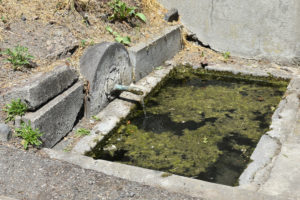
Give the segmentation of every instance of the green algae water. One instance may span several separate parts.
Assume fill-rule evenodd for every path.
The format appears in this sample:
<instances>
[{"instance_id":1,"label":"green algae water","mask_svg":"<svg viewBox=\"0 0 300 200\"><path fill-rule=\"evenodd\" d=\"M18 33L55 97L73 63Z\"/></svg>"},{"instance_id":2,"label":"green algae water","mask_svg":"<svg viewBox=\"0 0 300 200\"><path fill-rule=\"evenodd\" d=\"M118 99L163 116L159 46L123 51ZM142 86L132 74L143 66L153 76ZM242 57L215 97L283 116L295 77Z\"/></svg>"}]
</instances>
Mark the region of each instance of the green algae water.
<instances>
[{"instance_id":1,"label":"green algae water","mask_svg":"<svg viewBox=\"0 0 300 200\"><path fill-rule=\"evenodd\" d=\"M155 89L145 100L146 106L136 109L129 118L111 133L110 137L99 144L89 155L97 159L103 159L171 173L184 176L227 185L237 185L238 178L249 162L249 158L261 136L267 131L271 122L271 117L287 87L288 82L283 80L275 80L271 78L261 78L238 76L227 73L210 72L201 69L195 70L189 67L176 67L160 87Z\"/></svg>"}]
</instances>

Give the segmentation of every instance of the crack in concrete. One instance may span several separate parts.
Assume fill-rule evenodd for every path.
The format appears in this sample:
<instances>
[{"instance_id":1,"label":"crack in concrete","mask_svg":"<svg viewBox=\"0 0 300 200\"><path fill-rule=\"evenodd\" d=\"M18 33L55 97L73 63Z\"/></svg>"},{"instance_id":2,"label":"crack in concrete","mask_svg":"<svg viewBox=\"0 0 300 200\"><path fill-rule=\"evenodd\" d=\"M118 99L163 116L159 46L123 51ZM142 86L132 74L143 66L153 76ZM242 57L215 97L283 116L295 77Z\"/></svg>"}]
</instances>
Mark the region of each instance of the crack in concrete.
<instances>
[{"instance_id":1,"label":"crack in concrete","mask_svg":"<svg viewBox=\"0 0 300 200\"><path fill-rule=\"evenodd\" d=\"M210 23L212 27L213 25L213 19L214 5L214 0L211 0L211 5L210 18Z\"/></svg>"}]
</instances>

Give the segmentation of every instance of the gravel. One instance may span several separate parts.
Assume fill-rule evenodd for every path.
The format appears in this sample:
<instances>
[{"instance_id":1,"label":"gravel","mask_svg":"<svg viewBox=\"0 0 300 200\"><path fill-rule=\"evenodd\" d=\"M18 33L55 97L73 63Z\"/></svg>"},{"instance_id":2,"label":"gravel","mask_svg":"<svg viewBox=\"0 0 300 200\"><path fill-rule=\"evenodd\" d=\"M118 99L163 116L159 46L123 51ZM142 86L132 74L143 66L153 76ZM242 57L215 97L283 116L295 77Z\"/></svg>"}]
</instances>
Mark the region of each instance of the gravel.
<instances>
[{"instance_id":1,"label":"gravel","mask_svg":"<svg viewBox=\"0 0 300 200\"><path fill-rule=\"evenodd\" d=\"M65 162L50 159L40 151L36 153L20 150L2 145L0 145L0 196L2 195L18 199L31 200L39 199L43 200L60 199L100 200L137 199L173 199L171 200L198 199L181 194L169 192L158 188L147 186L110 176L91 170L87 170Z\"/></svg>"}]
</instances>

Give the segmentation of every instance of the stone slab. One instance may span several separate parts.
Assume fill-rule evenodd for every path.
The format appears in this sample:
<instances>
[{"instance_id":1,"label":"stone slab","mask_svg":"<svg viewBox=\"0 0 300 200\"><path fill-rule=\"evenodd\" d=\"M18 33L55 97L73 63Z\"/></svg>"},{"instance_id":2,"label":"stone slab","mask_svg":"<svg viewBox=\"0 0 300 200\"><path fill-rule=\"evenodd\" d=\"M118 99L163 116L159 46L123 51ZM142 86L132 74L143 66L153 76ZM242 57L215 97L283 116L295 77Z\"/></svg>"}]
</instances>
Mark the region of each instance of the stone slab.
<instances>
[{"instance_id":1,"label":"stone slab","mask_svg":"<svg viewBox=\"0 0 300 200\"><path fill-rule=\"evenodd\" d=\"M255 149L250 158L252 161L247 167L244 171L239 178L239 185L241 185L250 184L253 180L254 179L257 172L258 171L262 169L271 162L272 158L277 154L281 147L279 143L274 139L267 135L263 135L258 143L258 144Z\"/></svg>"},{"instance_id":2,"label":"stone slab","mask_svg":"<svg viewBox=\"0 0 300 200\"><path fill-rule=\"evenodd\" d=\"M80 60L80 72L89 83L89 95L88 100L86 103L86 117L90 117L97 114L107 105L109 101L108 97L116 84L122 84L127 85L132 82L132 67L127 50L121 43L117 43L104 42L88 48Z\"/></svg>"},{"instance_id":3,"label":"stone slab","mask_svg":"<svg viewBox=\"0 0 300 200\"><path fill-rule=\"evenodd\" d=\"M23 102L27 104L29 110L35 110L42 105L62 92L68 88L78 80L78 76L74 70L67 66L58 66L53 71L35 76L31 78L31 80L24 85L17 88L13 88L2 96L4 102L9 103L13 100L19 99L20 98Z\"/></svg>"},{"instance_id":4,"label":"stone slab","mask_svg":"<svg viewBox=\"0 0 300 200\"><path fill-rule=\"evenodd\" d=\"M129 52L131 61L134 67L135 75L135 80L137 81L144 77L152 71L157 67L163 64L165 61L170 59L176 55L178 51L182 48L182 44L180 26L173 26L165 29L160 35L155 37L149 41L140 43L133 47L129 48Z\"/></svg>"},{"instance_id":5,"label":"stone slab","mask_svg":"<svg viewBox=\"0 0 300 200\"><path fill-rule=\"evenodd\" d=\"M268 194L268 195L279 196L279 195L284 196L288 199L292 200L296 199L300 199L300 139L300 126L299 121L296 128L283 145L280 154L275 162L273 167L270 171L268 179L263 183L262 182L261 186L258 191ZM299 119L300 115L298 112L298 121Z\"/></svg>"},{"instance_id":6,"label":"stone slab","mask_svg":"<svg viewBox=\"0 0 300 200\"><path fill-rule=\"evenodd\" d=\"M52 147L66 135L72 128L82 107L84 98L83 86L83 82L78 82L66 91L52 100L36 112L28 113L21 119L26 122L31 121L32 128L37 128L44 133L41 138L44 147Z\"/></svg>"},{"instance_id":7,"label":"stone slab","mask_svg":"<svg viewBox=\"0 0 300 200\"><path fill-rule=\"evenodd\" d=\"M11 138L12 132L11 128L7 125L2 123L0 123L0 141L5 142L6 142Z\"/></svg>"}]
</instances>

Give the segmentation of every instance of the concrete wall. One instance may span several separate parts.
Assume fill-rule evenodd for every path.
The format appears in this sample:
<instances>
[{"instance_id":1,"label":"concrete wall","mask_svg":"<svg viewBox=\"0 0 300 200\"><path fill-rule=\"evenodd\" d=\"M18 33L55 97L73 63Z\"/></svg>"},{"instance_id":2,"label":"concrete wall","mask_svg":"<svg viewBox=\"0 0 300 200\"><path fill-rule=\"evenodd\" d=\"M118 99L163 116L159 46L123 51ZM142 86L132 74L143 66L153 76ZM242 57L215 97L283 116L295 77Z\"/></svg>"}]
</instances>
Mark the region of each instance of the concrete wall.
<instances>
[{"instance_id":1,"label":"concrete wall","mask_svg":"<svg viewBox=\"0 0 300 200\"><path fill-rule=\"evenodd\" d=\"M300 63L300 1L298 0L214 0L157 0L168 9L174 7L178 9L182 22L188 30L196 34L199 40L206 44L210 45L212 49L219 51L229 51L231 54L248 58L266 58L277 61L286 62L296 62Z\"/></svg>"}]
</instances>

